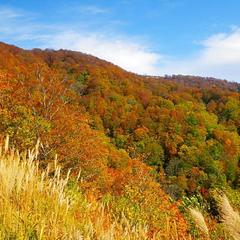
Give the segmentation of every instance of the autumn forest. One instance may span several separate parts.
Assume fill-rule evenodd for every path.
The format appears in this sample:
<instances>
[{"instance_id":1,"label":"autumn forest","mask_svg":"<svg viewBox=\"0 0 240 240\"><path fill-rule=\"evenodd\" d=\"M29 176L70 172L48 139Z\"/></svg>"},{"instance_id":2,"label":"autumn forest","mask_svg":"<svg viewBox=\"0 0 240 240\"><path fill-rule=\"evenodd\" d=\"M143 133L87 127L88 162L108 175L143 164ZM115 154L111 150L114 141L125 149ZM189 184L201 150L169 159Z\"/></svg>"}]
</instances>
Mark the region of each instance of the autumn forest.
<instances>
[{"instance_id":1,"label":"autumn forest","mask_svg":"<svg viewBox=\"0 0 240 240\"><path fill-rule=\"evenodd\" d=\"M0 42L0 179L0 239L122 239L240 239L239 225L240 195L240 84L223 80L195 76L171 75L162 77L137 75L96 57L78 52L63 50L40 49L26 50Z\"/></svg>"}]
</instances>

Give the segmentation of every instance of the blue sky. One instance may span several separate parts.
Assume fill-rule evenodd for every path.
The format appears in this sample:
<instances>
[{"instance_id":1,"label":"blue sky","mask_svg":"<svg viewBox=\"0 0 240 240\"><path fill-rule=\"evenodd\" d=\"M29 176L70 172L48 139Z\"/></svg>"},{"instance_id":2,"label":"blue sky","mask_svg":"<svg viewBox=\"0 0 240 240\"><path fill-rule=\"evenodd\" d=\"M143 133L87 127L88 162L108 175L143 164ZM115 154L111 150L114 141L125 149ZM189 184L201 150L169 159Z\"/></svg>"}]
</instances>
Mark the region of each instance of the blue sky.
<instances>
[{"instance_id":1,"label":"blue sky","mask_svg":"<svg viewBox=\"0 0 240 240\"><path fill-rule=\"evenodd\" d=\"M130 71L142 74L162 75L167 74L188 74L223 78L233 81L240 81L240 17L239 13L240 5L240 0L127 0L77 0L59 1L41 0L0 0L0 40L9 43L25 48L52 48L57 49L62 48L80 51L94 55L112 62Z\"/></svg>"}]
</instances>

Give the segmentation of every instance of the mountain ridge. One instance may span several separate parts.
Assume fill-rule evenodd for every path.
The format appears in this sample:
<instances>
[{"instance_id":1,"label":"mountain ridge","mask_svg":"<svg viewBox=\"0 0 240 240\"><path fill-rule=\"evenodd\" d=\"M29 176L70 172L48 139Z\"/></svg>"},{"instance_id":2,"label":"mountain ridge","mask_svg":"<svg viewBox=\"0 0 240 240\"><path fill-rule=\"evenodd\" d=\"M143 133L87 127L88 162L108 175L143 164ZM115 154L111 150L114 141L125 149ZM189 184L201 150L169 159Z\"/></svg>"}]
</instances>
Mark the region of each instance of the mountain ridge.
<instances>
[{"instance_id":1,"label":"mountain ridge","mask_svg":"<svg viewBox=\"0 0 240 240\"><path fill-rule=\"evenodd\" d=\"M104 64L113 66L131 75L133 75L137 77L141 77L149 79L154 79L163 80L161 79L173 80L173 81L177 79L180 80L185 79L185 81L191 81L198 79L198 81L212 81L212 85L214 81L225 83L223 84L228 85L232 85L233 90L236 87L240 88L240 83L232 81L228 81L227 79L220 79L212 77L204 77L192 75L188 75L176 74L169 75L167 74L163 76L153 75L138 74L130 71L128 71L113 63L90 54L85 53L78 51L66 49L57 49L59 50L51 49L47 49L49 48L43 49L39 48L27 49L21 48L14 45L8 44L9 43L0 42L0 44L3 48L6 47L10 49L14 49L18 51L19 52L24 51L35 54L37 53L48 54L53 54L62 53L67 55L69 54L78 55L82 57L83 59L85 56L85 62L86 60L90 61L87 63L96 63L96 61L99 61L98 65L100 65Z\"/></svg>"}]
</instances>

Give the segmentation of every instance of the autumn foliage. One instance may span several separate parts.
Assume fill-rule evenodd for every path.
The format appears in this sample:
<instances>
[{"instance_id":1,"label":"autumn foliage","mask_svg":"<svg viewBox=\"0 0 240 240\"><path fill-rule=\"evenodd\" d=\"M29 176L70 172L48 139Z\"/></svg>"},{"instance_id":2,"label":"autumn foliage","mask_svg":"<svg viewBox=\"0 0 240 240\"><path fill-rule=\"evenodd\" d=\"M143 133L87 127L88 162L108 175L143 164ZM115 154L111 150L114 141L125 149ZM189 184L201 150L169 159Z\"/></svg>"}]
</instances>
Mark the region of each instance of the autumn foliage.
<instances>
[{"instance_id":1,"label":"autumn foliage","mask_svg":"<svg viewBox=\"0 0 240 240\"><path fill-rule=\"evenodd\" d=\"M178 209L182 197L200 194L208 201L211 188L227 187L238 188L240 180L239 168L240 146L240 84L215 79L177 75L161 77L142 76L127 72L112 64L85 54L64 50L59 51L34 49L30 51L0 43L0 136L2 140L6 135L10 136L10 143L21 151L34 147L39 138L41 142L38 156L39 166L43 169L54 162L56 155L65 175L71 169L71 178L81 175L78 185L90 201L106 200L112 211L119 214L124 213L129 222L141 224L148 223L148 238L153 238L174 227L178 234L171 239L187 239L189 230L185 220ZM167 226L162 224L167 218ZM169 197L173 200L170 204Z\"/></svg>"}]
</instances>

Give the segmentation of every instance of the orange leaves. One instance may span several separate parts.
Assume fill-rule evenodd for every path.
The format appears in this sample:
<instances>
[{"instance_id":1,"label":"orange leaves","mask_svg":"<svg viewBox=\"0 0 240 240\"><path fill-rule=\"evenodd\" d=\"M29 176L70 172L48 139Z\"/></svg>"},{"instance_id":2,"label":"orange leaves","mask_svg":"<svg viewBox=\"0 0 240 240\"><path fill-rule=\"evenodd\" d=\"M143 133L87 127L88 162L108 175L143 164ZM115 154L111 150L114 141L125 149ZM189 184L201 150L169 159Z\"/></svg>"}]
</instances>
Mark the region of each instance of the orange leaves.
<instances>
[{"instance_id":1,"label":"orange leaves","mask_svg":"<svg viewBox=\"0 0 240 240\"><path fill-rule=\"evenodd\" d=\"M147 137L149 132L148 128L144 127L139 127L141 128L137 128L134 132L136 140L141 140Z\"/></svg>"},{"instance_id":2,"label":"orange leaves","mask_svg":"<svg viewBox=\"0 0 240 240\"><path fill-rule=\"evenodd\" d=\"M151 228L149 232L155 233L163 226L155 224L155 220L163 223L163 219L174 225L177 221L179 228L178 232L185 232L186 228L184 221L176 206L169 203L169 200L151 174L166 184L174 185L171 192L175 196L186 191L193 193L206 185L211 186L217 182L222 174L233 182L238 172L238 159L240 151L239 136L239 95L238 91L239 85L195 77L186 76L158 77L145 77L126 72L115 66L88 55L63 50L57 51L26 51L0 43L0 107L5 111L0 120L5 124L0 134L12 131L16 141L21 145L20 137L25 139L29 146L40 136L45 147L41 156L42 163L52 160L57 153L65 171L70 167L74 176L81 170L81 187L89 193L89 199L99 198L107 192L120 197L125 194L132 197L134 210L137 204L142 204L145 216L141 216L149 221ZM169 211L166 218L160 212ZM129 155L133 158L137 155L139 159L130 159ZM149 164L152 168L143 163Z\"/></svg>"},{"instance_id":3,"label":"orange leaves","mask_svg":"<svg viewBox=\"0 0 240 240\"><path fill-rule=\"evenodd\" d=\"M0 80L2 80L6 78L7 74L1 71L0 72Z\"/></svg>"},{"instance_id":4,"label":"orange leaves","mask_svg":"<svg viewBox=\"0 0 240 240\"><path fill-rule=\"evenodd\" d=\"M173 155L177 155L178 151L178 146L180 146L183 142L183 138L181 136L173 134L174 135L167 135L166 141L165 144L166 148L170 155L175 156Z\"/></svg>"},{"instance_id":5,"label":"orange leaves","mask_svg":"<svg viewBox=\"0 0 240 240\"><path fill-rule=\"evenodd\" d=\"M226 139L224 143L225 143L226 146L231 146L232 142L230 139Z\"/></svg>"},{"instance_id":6,"label":"orange leaves","mask_svg":"<svg viewBox=\"0 0 240 240\"><path fill-rule=\"evenodd\" d=\"M11 81L10 83L11 76L12 75L7 73L7 72L0 70L0 101L2 97L3 99L3 95L6 95L6 92L11 90L12 88Z\"/></svg>"},{"instance_id":7,"label":"orange leaves","mask_svg":"<svg viewBox=\"0 0 240 240\"><path fill-rule=\"evenodd\" d=\"M235 132L231 132L224 130L215 130L214 133L214 137L221 143L222 143L227 154L234 156L235 155L239 154L240 150L240 141L239 137Z\"/></svg>"}]
</instances>

